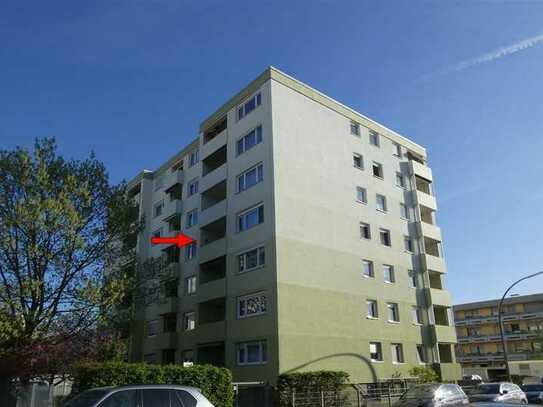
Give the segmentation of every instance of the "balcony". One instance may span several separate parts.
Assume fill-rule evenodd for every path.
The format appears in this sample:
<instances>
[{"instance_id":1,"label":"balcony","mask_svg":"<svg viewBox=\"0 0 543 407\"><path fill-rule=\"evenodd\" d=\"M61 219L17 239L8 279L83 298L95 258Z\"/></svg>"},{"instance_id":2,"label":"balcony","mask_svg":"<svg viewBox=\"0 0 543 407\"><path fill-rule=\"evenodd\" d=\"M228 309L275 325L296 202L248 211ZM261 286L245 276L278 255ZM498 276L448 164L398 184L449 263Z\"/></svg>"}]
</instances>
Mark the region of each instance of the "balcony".
<instances>
[{"instance_id":1,"label":"balcony","mask_svg":"<svg viewBox=\"0 0 543 407\"><path fill-rule=\"evenodd\" d=\"M434 271L440 273L446 273L446 266L445 262L443 258L434 256L427 254L420 254L420 261L421 267L425 268L430 271Z\"/></svg>"},{"instance_id":2,"label":"balcony","mask_svg":"<svg viewBox=\"0 0 543 407\"><path fill-rule=\"evenodd\" d=\"M226 238L222 238L217 240L204 246L200 247L199 256L200 262L206 262L226 254Z\"/></svg>"},{"instance_id":3,"label":"balcony","mask_svg":"<svg viewBox=\"0 0 543 407\"><path fill-rule=\"evenodd\" d=\"M498 318L496 314L491 316L484 316L466 317L465 319L457 320L455 325L459 326L476 325L495 323L496 325L498 322ZM511 321L527 320L538 319L543 319L543 311L539 312L531 312L508 314L503 314L502 319L504 323Z\"/></svg>"},{"instance_id":4,"label":"balcony","mask_svg":"<svg viewBox=\"0 0 543 407\"><path fill-rule=\"evenodd\" d=\"M183 210L183 201L179 200L175 199L177 200L165 200L164 204L163 215L163 221L167 222L169 219L177 214L181 214Z\"/></svg>"},{"instance_id":5,"label":"balcony","mask_svg":"<svg viewBox=\"0 0 543 407\"><path fill-rule=\"evenodd\" d=\"M199 218L200 224L208 225L222 218L226 219L226 200L224 200L202 211Z\"/></svg>"},{"instance_id":6,"label":"balcony","mask_svg":"<svg viewBox=\"0 0 543 407\"><path fill-rule=\"evenodd\" d=\"M145 314L150 317L154 317L160 315L168 314L177 312L178 298L176 297L168 297L170 298L159 299L159 301L151 305L145 309Z\"/></svg>"},{"instance_id":7,"label":"balcony","mask_svg":"<svg viewBox=\"0 0 543 407\"><path fill-rule=\"evenodd\" d=\"M209 190L209 189L222 181L225 181L227 177L227 172L226 167L228 165L224 164L221 166L216 168L212 171L207 173L199 182L201 191L205 191Z\"/></svg>"},{"instance_id":8,"label":"balcony","mask_svg":"<svg viewBox=\"0 0 543 407\"><path fill-rule=\"evenodd\" d=\"M431 169L427 166L416 161L410 159L409 164L409 168L410 174L423 178L431 182L433 181L432 173Z\"/></svg>"},{"instance_id":9,"label":"balcony","mask_svg":"<svg viewBox=\"0 0 543 407\"><path fill-rule=\"evenodd\" d=\"M441 231L439 227L435 225L429 224L425 222L419 222L416 222L416 227L418 235L422 237L428 237L432 239L437 241L441 241L442 239Z\"/></svg>"},{"instance_id":10,"label":"balcony","mask_svg":"<svg viewBox=\"0 0 543 407\"><path fill-rule=\"evenodd\" d=\"M201 193L201 210L204 211L212 207L225 200L227 196L227 188L226 179L206 190Z\"/></svg>"},{"instance_id":11,"label":"balcony","mask_svg":"<svg viewBox=\"0 0 543 407\"><path fill-rule=\"evenodd\" d=\"M461 354L457 356L458 362L463 363L474 363L497 362L503 362L504 358L502 352L497 352L495 353L471 353ZM534 360L543 359L543 353L533 352L508 352L508 357L510 361L519 361Z\"/></svg>"},{"instance_id":12,"label":"balcony","mask_svg":"<svg viewBox=\"0 0 543 407\"><path fill-rule=\"evenodd\" d=\"M437 325L432 325L428 326L430 343L457 343L456 331L454 326L441 325L435 324Z\"/></svg>"},{"instance_id":13,"label":"balcony","mask_svg":"<svg viewBox=\"0 0 543 407\"><path fill-rule=\"evenodd\" d=\"M202 161L202 176L204 177L215 170L223 165L227 163L227 149L226 145L224 145L204 159Z\"/></svg>"},{"instance_id":14,"label":"balcony","mask_svg":"<svg viewBox=\"0 0 543 407\"><path fill-rule=\"evenodd\" d=\"M221 339L214 341L215 343L198 344L197 353L197 360L198 364L210 364L216 366L224 366L225 358L225 353L224 334ZM216 327L217 331L221 329L220 327Z\"/></svg>"},{"instance_id":15,"label":"balcony","mask_svg":"<svg viewBox=\"0 0 543 407\"><path fill-rule=\"evenodd\" d=\"M147 338L146 337L144 347L148 349L168 349L175 348L177 339L177 333L173 332L167 332L165 333L161 333L153 337Z\"/></svg>"},{"instance_id":16,"label":"balcony","mask_svg":"<svg viewBox=\"0 0 543 407\"><path fill-rule=\"evenodd\" d=\"M444 306L450 306L452 301L450 294L447 290L431 288L425 288L425 294L428 302L428 304L432 304Z\"/></svg>"},{"instance_id":17,"label":"balcony","mask_svg":"<svg viewBox=\"0 0 543 407\"><path fill-rule=\"evenodd\" d=\"M165 192L167 193L171 193L170 190L175 189L177 185L182 185L184 181L184 172L181 170L176 170L171 173L167 175L165 180L164 183Z\"/></svg>"},{"instance_id":18,"label":"balcony","mask_svg":"<svg viewBox=\"0 0 543 407\"><path fill-rule=\"evenodd\" d=\"M226 278L221 278L223 279L218 279L207 282L199 285L198 292L198 296L199 300L204 301L225 297L226 293Z\"/></svg>"},{"instance_id":19,"label":"balcony","mask_svg":"<svg viewBox=\"0 0 543 407\"><path fill-rule=\"evenodd\" d=\"M201 157L204 159L219 148L227 144L227 128L220 129L219 127L219 132L212 132L206 131L203 136L201 152Z\"/></svg>"},{"instance_id":20,"label":"balcony","mask_svg":"<svg viewBox=\"0 0 543 407\"><path fill-rule=\"evenodd\" d=\"M415 203L421 206L424 206L432 210L437 210L437 203L435 197L422 191L414 190L413 193L413 199Z\"/></svg>"},{"instance_id":21,"label":"balcony","mask_svg":"<svg viewBox=\"0 0 543 407\"><path fill-rule=\"evenodd\" d=\"M200 267L199 280L200 284L205 284L217 280L221 280L225 278L226 274L226 256L222 256L220 257L204 263L200 263Z\"/></svg>"}]
</instances>

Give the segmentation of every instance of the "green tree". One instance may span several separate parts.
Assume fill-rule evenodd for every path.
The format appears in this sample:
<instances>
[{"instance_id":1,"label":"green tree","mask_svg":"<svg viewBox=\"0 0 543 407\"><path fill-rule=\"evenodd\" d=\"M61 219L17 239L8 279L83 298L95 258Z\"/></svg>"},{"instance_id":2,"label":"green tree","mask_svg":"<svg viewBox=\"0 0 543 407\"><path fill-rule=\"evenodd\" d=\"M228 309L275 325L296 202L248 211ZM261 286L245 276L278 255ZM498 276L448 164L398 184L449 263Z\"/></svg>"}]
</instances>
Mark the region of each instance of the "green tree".
<instances>
[{"instance_id":1,"label":"green tree","mask_svg":"<svg viewBox=\"0 0 543 407\"><path fill-rule=\"evenodd\" d=\"M439 382L439 375L435 371L435 370L430 367L414 367L409 371L409 375L415 378L420 383L424 383Z\"/></svg>"},{"instance_id":2,"label":"green tree","mask_svg":"<svg viewBox=\"0 0 543 407\"><path fill-rule=\"evenodd\" d=\"M122 303L131 295L132 276L130 268L122 267L133 254L133 249L139 230L138 209L135 203L127 197L125 184L110 186L105 166L92 155L82 160L66 159L59 155L54 139L36 140L33 152L17 147L13 151L0 150L0 378L7 380L17 379L22 383L50 368L50 358L43 358L44 352L54 349L57 355L65 344L74 343L97 330L110 310ZM73 350L72 357L78 359L77 349L72 346L64 347ZM87 348L85 355L93 354Z\"/></svg>"}]
</instances>

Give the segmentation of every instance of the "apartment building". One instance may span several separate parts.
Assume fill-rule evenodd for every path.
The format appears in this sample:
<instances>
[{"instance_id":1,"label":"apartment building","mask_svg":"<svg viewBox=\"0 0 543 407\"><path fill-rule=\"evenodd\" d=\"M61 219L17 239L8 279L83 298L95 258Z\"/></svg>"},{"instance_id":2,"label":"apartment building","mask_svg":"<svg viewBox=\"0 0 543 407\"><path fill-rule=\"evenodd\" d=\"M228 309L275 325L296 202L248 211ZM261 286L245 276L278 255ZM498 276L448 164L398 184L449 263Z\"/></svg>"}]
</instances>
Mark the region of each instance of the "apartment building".
<instances>
[{"instance_id":1,"label":"apartment building","mask_svg":"<svg viewBox=\"0 0 543 407\"><path fill-rule=\"evenodd\" d=\"M347 371L355 382L372 382L400 374L405 378L412 366L434 365L446 380L460 377L460 368L455 359L456 336L452 318L451 298L445 288L446 265L443 258L441 230L436 224L436 202L431 171L424 148L295 79L271 67L201 123L198 138L155 171L143 171L130 182L130 194L137 199L146 222L137 247L139 259L162 259L167 263L169 279L161 284L159 300L138 308L132 331L131 359L160 363L211 363L231 368L236 381L274 381L279 373L307 370L334 369ZM195 239L197 243L182 249L149 245L152 235L171 235L180 230Z\"/></svg>"},{"instance_id":2,"label":"apartment building","mask_svg":"<svg viewBox=\"0 0 543 407\"><path fill-rule=\"evenodd\" d=\"M458 340L457 357L462 367L463 372L468 375L477 374L486 379L492 380L501 378L506 374L498 318L498 309L499 299L457 305L453 306ZM536 376L543 377L543 294L519 296L507 298L502 307L502 317L511 374L526 376Z\"/></svg>"}]
</instances>

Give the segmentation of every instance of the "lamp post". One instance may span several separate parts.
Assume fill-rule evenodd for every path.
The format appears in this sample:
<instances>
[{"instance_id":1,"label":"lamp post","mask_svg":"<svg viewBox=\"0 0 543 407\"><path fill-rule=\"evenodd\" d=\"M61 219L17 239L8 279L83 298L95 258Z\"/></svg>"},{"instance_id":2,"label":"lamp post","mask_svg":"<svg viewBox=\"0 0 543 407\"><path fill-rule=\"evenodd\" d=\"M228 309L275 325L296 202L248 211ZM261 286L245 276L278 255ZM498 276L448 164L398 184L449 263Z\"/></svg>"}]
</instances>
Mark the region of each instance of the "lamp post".
<instances>
[{"instance_id":1,"label":"lamp post","mask_svg":"<svg viewBox=\"0 0 543 407\"><path fill-rule=\"evenodd\" d=\"M526 276L520 279L515 282L510 286L508 288L503 295L499 303L498 308L498 314L500 334L504 359L507 375L507 379L510 383L511 379L511 375L510 372L509 363L504 334L502 319L502 306L505 299L507 295L512 288L519 283L523 281L539 275L543 274L543 271L542 271Z\"/></svg>"}]
</instances>

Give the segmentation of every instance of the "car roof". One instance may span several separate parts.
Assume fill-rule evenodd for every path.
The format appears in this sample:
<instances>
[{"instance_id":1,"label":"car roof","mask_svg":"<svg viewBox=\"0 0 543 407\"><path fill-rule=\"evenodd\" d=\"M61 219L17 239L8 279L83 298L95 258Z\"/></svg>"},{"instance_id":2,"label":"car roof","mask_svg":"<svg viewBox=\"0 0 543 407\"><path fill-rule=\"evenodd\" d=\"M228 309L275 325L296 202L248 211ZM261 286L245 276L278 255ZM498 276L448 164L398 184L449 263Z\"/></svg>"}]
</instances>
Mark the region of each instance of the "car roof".
<instances>
[{"instance_id":1,"label":"car roof","mask_svg":"<svg viewBox=\"0 0 543 407\"><path fill-rule=\"evenodd\" d=\"M189 386L170 384L135 384L131 385L126 385L106 387L103 389L116 390L121 389L125 390L130 389L161 389L159 388L168 389L191 390L199 392L201 391L200 389L195 387Z\"/></svg>"}]
</instances>

